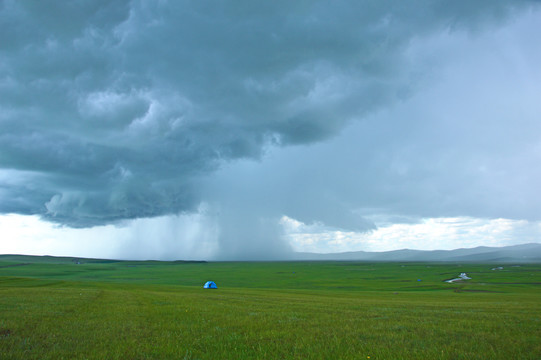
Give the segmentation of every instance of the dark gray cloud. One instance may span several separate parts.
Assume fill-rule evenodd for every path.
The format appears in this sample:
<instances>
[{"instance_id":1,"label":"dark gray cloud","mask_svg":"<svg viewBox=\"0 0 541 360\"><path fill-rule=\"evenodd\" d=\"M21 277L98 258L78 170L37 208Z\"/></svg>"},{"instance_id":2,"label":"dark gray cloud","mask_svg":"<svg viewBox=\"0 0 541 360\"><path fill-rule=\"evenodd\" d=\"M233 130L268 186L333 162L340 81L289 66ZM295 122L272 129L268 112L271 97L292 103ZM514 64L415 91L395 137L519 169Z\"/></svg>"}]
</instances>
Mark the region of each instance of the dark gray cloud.
<instances>
[{"instance_id":1,"label":"dark gray cloud","mask_svg":"<svg viewBox=\"0 0 541 360\"><path fill-rule=\"evenodd\" d=\"M474 49L463 57L469 71L452 73L461 67L457 54L448 74L441 66L449 49L466 50L453 43L488 34L521 15L540 16L536 1L306 1L288 2L165 1L21 2L5 0L0 6L0 213L39 214L47 220L74 227L86 227L137 218L196 211L203 200L215 209L230 252L271 253L277 248L264 245L279 237L274 221L284 214L307 223L319 221L333 227L367 231L377 226L365 216L368 208L403 217L453 215L531 217L538 209L525 192L512 192L507 189L531 189L539 174L535 166L539 156L529 156L538 142L533 113L508 118L521 104L510 104L507 111L485 111L487 106L508 97L509 90L489 91L492 77L497 90L510 85L526 87L530 80L494 67L474 80L451 81L465 75L472 77L484 61ZM269 162L248 173L243 173L244 159ZM265 152L278 148L291 149L268 159ZM334 138L345 143L307 147ZM540 50L533 44L527 59L537 58ZM440 81L450 86L441 89L427 86ZM460 105L470 102L480 105L461 110ZM507 202L497 201L499 194L509 198ZM478 93L478 102L467 98ZM427 87L437 94L422 93ZM529 106L523 112L538 111ZM536 39L523 39L532 45Z\"/></svg>"},{"instance_id":2,"label":"dark gray cloud","mask_svg":"<svg viewBox=\"0 0 541 360\"><path fill-rule=\"evenodd\" d=\"M392 223L413 223L424 218L440 217L502 218L539 221L541 195L537 189L541 173L535 164L540 162L541 104L537 99L539 93L541 49L533 38L538 31L540 14L538 10L526 13L505 26L474 34L467 31L442 31L411 41L405 57L426 71L422 74L425 87L409 95L407 99L397 101L343 128L341 133L329 140L308 146L273 148L260 163L248 161L237 162L217 173L209 187L215 191L209 196L215 200L227 192L232 204L250 204L261 215L283 214L308 224L324 223L327 229L337 228L364 232Z\"/></svg>"}]
</instances>

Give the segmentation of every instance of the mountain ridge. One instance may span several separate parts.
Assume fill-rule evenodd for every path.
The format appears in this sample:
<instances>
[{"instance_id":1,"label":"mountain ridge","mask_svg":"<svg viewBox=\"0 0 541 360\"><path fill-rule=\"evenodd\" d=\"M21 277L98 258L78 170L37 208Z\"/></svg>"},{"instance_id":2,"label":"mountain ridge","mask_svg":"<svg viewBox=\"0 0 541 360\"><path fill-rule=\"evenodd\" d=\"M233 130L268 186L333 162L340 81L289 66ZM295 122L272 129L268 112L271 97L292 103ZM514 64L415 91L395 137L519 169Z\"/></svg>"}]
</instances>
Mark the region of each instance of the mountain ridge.
<instances>
[{"instance_id":1,"label":"mountain ridge","mask_svg":"<svg viewBox=\"0 0 541 360\"><path fill-rule=\"evenodd\" d=\"M467 262L490 263L541 263L541 243L527 243L523 244L500 247L494 247L480 246L472 248L461 248L450 250L430 250L402 249L379 252L356 251L337 253L323 253L295 252L289 256L281 259L272 259L267 261L362 261L385 262ZM203 263L208 262L203 260L161 260L147 259L143 260L127 259L110 259L88 258L72 256L29 255L14 254L0 254L0 261L24 263L44 262L55 263L77 263L82 262L89 263L119 262L126 263L133 262L150 264L155 263ZM265 261L261 259L255 259L252 261ZM249 261L247 260L230 260L234 261Z\"/></svg>"},{"instance_id":2,"label":"mountain ridge","mask_svg":"<svg viewBox=\"0 0 541 360\"><path fill-rule=\"evenodd\" d=\"M541 243L526 243L515 245L496 247L480 246L472 248L461 248L450 250L427 250L403 249L380 252L372 252L362 251L335 253L326 253L322 254L318 253L300 252L295 253L294 260L337 260L352 261L356 260L361 261L409 261L474 262L519 262L523 263L528 262L541 262Z\"/></svg>"}]
</instances>

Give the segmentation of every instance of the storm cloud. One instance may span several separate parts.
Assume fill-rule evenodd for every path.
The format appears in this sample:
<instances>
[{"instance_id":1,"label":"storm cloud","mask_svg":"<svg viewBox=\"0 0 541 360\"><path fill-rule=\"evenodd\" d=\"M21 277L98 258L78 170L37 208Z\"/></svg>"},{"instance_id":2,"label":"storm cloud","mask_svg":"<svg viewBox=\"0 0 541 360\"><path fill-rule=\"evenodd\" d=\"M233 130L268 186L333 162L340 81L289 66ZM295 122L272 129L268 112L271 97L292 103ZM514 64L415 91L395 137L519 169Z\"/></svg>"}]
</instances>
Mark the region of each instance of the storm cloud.
<instances>
[{"instance_id":1,"label":"storm cloud","mask_svg":"<svg viewBox=\"0 0 541 360\"><path fill-rule=\"evenodd\" d=\"M135 219L181 214L199 214L203 206L220 229L229 253L287 253L277 224L284 215L304 223L362 232L377 229L374 213L390 221L416 221L423 217L462 216L539 220L541 196L535 188L541 177L539 103L541 50L535 35L540 29L541 10L538 1L274 1L270 3L211 1L162 1L22 2L6 0L0 3L0 213L34 214L61 225L84 228Z\"/></svg>"}]
</instances>

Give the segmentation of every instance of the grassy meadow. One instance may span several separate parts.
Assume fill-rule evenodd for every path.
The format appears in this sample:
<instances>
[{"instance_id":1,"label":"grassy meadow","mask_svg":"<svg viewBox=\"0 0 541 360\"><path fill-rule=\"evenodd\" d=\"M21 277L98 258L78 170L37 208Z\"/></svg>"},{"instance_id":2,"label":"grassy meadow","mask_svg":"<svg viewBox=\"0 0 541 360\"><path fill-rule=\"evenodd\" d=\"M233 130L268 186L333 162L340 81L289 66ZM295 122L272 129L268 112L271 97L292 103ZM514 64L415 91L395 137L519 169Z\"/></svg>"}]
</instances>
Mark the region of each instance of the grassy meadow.
<instances>
[{"instance_id":1,"label":"grassy meadow","mask_svg":"<svg viewBox=\"0 0 541 360\"><path fill-rule=\"evenodd\" d=\"M503 270L492 270L497 264L320 262L143 262L81 259L79 265L71 258L0 256L0 359L541 359L541 264L503 265ZM443 280L455 278L464 271L473 279L448 284ZM220 289L207 291L201 287L208 280L214 280Z\"/></svg>"}]
</instances>

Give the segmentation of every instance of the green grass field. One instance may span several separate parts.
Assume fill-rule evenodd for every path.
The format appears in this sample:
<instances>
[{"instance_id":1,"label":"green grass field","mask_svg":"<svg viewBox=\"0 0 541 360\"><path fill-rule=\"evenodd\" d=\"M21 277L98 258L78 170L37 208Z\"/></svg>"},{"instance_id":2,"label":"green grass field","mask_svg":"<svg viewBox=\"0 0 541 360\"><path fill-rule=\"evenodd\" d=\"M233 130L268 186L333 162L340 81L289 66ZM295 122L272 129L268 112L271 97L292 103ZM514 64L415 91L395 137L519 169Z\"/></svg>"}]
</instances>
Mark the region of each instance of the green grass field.
<instances>
[{"instance_id":1,"label":"green grass field","mask_svg":"<svg viewBox=\"0 0 541 360\"><path fill-rule=\"evenodd\" d=\"M84 259L78 265L70 258L0 256L0 359L541 359L541 264L504 265L504 270L491 270L496 264L365 263L359 262L233 262L211 263L169 262L126 262ZM451 284L443 281L454 277L464 271L473 279ZM208 279L216 282L219 290L206 290L201 287Z\"/></svg>"}]
</instances>

